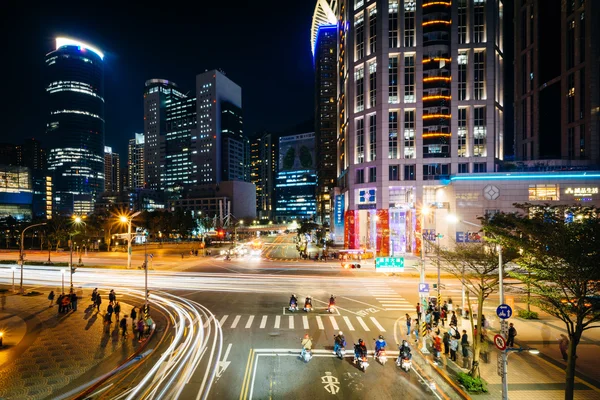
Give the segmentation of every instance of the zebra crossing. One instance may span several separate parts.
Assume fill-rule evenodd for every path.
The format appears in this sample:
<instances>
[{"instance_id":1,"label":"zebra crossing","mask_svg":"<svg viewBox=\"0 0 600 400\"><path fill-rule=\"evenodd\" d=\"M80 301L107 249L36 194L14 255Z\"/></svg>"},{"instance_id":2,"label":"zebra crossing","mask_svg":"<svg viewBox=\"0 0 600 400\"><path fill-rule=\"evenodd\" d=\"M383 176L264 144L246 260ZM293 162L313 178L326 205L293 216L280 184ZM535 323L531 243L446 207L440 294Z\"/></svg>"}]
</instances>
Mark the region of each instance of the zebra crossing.
<instances>
[{"instance_id":1,"label":"zebra crossing","mask_svg":"<svg viewBox=\"0 0 600 400\"><path fill-rule=\"evenodd\" d=\"M370 295L372 295L381 305L386 311L414 311L414 307L404 298L391 288L384 282L366 282L364 285Z\"/></svg>"},{"instance_id":2,"label":"zebra crossing","mask_svg":"<svg viewBox=\"0 0 600 400\"><path fill-rule=\"evenodd\" d=\"M266 329L289 330L293 330L297 329L308 330L315 327L319 330L331 329L335 331L342 330L353 332L358 329L367 332L387 332L382 324L376 317L344 316L318 316L298 315L290 315L286 316L276 315L264 315L260 316L252 315L232 315L226 314L219 317L214 316L204 322L203 326L206 328L212 320L217 320L224 330L250 330L258 326L259 330Z\"/></svg>"}]
</instances>

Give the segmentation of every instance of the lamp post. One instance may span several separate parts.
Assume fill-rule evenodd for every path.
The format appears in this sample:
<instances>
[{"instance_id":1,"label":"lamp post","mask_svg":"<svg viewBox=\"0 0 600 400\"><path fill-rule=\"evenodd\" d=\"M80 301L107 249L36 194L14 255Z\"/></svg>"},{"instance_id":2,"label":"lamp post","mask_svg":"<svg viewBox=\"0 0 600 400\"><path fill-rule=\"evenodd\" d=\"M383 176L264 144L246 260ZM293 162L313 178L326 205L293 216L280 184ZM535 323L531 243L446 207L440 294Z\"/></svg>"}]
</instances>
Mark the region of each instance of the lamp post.
<instances>
[{"instance_id":1,"label":"lamp post","mask_svg":"<svg viewBox=\"0 0 600 400\"><path fill-rule=\"evenodd\" d=\"M73 240L72 242L73 233L71 231L70 236L69 244L70 248L70 258L69 262L70 276L70 288L73 289L73 274L74 270L73 265ZM82 218L79 216L75 216L73 219L73 224L80 226L83 222ZM81 264L81 257L79 260L79 264ZM64 289L63 287L63 291L64 293Z\"/></svg>"},{"instance_id":2,"label":"lamp post","mask_svg":"<svg viewBox=\"0 0 600 400\"><path fill-rule=\"evenodd\" d=\"M65 269L63 268L61 269L62 281L62 292L64 295L64 281Z\"/></svg>"},{"instance_id":3,"label":"lamp post","mask_svg":"<svg viewBox=\"0 0 600 400\"><path fill-rule=\"evenodd\" d=\"M135 213L128 216L126 215L120 215L119 219L121 223L126 223L128 227L127 239L128 243L128 256L127 269L131 269L132 248L131 243L132 245L132 231L131 233L132 226L132 222L133 218L134 218L142 212L139 211Z\"/></svg>"},{"instance_id":4,"label":"lamp post","mask_svg":"<svg viewBox=\"0 0 600 400\"><path fill-rule=\"evenodd\" d=\"M38 226L43 226L47 224L45 223L41 223L37 224L31 225L23 229L22 234L21 232L20 251L20 267L21 271L20 278L20 292L22 295L24 290L23 287L23 280L24 258L24 235L25 231L31 228Z\"/></svg>"},{"instance_id":5,"label":"lamp post","mask_svg":"<svg viewBox=\"0 0 600 400\"><path fill-rule=\"evenodd\" d=\"M428 215L430 211L429 207L421 205L421 258L420 279L420 283L423 284L425 283L425 237L424 233L425 215ZM419 293L421 304L421 319L422 323L425 323L426 314L425 309L426 309L424 299L425 295ZM424 354L429 354L426 344L426 339L424 334L420 331L422 338L422 345L421 352ZM418 327L419 330L422 327Z\"/></svg>"}]
</instances>

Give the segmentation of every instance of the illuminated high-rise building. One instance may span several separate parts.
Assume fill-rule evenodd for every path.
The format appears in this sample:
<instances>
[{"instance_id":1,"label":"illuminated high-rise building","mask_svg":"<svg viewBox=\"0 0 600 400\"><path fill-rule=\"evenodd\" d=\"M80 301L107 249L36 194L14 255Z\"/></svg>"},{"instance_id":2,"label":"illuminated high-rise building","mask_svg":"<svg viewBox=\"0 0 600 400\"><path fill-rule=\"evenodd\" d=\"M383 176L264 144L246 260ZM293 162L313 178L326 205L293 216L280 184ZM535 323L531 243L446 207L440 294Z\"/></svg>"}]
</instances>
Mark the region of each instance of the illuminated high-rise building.
<instances>
[{"instance_id":1,"label":"illuminated high-rise building","mask_svg":"<svg viewBox=\"0 0 600 400\"><path fill-rule=\"evenodd\" d=\"M90 203L96 195L104 190L104 108L105 104L104 93L104 54L97 48L77 40L58 37L56 41L56 48L45 56L47 107L46 141L49 145L48 154L48 169L54 176L53 182L56 195L62 202L60 208L62 213L73 213L74 196L78 196L77 203Z\"/></svg>"},{"instance_id":2,"label":"illuminated high-rise building","mask_svg":"<svg viewBox=\"0 0 600 400\"><path fill-rule=\"evenodd\" d=\"M113 152L111 147L105 146L104 150L105 170L105 192L119 193L122 188L121 183L120 160L119 154Z\"/></svg>"},{"instance_id":3,"label":"illuminated high-rise building","mask_svg":"<svg viewBox=\"0 0 600 400\"><path fill-rule=\"evenodd\" d=\"M130 190L141 189L145 187L144 182L145 177L144 170L145 172L144 153L144 133L135 133L135 138L129 140L128 148L127 175L127 185Z\"/></svg>"}]
</instances>

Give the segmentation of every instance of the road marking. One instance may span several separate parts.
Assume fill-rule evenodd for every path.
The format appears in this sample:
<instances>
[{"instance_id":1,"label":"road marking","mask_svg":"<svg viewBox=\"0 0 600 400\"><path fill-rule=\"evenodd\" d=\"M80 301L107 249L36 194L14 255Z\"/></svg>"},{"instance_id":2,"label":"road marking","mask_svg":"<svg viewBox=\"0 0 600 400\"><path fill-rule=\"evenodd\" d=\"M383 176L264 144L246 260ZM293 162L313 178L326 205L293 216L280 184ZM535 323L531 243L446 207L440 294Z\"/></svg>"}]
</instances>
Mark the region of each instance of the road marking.
<instances>
[{"instance_id":1,"label":"road marking","mask_svg":"<svg viewBox=\"0 0 600 400\"><path fill-rule=\"evenodd\" d=\"M222 361L220 361L219 360L216 374L217 378L220 378L225 371L227 369L231 362L227 360L229 354L233 343L229 343L229 344L226 351Z\"/></svg>"},{"instance_id":2,"label":"road marking","mask_svg":"<svg viewBox=\"0 0 600 400\"><path fill-rule=\"evenodd\" d=\"M371 320L377 327L381 332L385 332L385 330L374 317L370 317Z\"/></svg>"},{"instance_id":3,"label":"road marking","mask_svg":"<svg viewBox=\"0 0 600 400\"><path fill-rule=\"evenodd\" d=\"M356 302L376 308L382 308L371 304L360 301L351 298L340 296L343 298L352 301Z\"/></svg>"},{"instance_id":4,"label":"road marking","mask_svg":"<svg viewBox=\"0 0 600 400\"><path fill-rule=\"evenodd\" d=\"M254 315L251 315L248 320L245 326L246 329L249 329L250 328L252 324L254 319Z\"/></svg>"},{"instance_id":5,"label":"road marking","mask_svg":"<svg viewBox=\"0 0 600 400\"><path fill-rule=\"evenodd\" d=\"M336 394L339 392L340 388L340 384L339 379L333 376L331 372L327 371L326 373L325 371L325 376L321 377L321 380L324 385L324 388L331 394Z\"/></svg>"},{"instance_id":6,"label":"road marking","mask_svg":"<svg viewBox=\"0 0 600 400\"><path fill-rule=\"evenodd\" d=\"M277 315L275 319L274 329L275 327L275 329L279 329L280 328L280 324L281 316Z\"/></svg>"},{"instance_id":7,"label":"road marking","mask_svg":"<svg viewBox=\"0 0 600 400\"><path fill-rule=\"evenodd\" d=\"M324 330L324 326L322 320L320 316L316 316L316 320L317 320L318 327L320 330Z\"/></svg>"},{"instance_id":8,"label":"road marking","mask_svg":"<svg viewBox=\"0 0 600 400\"><path fill-rule=\"evenodd\" d=\"M414 309L410 308L402 308L390 307L386 307L385 310L388 311L411 311Z\"/></svg>"},{"instance_id":9,"label":"road marking","mask_svg":"<svg viewBox=\"0 0 600 400\"><path fill-rule=\"evenodd\" d=\"M237 315L234 320L231 326L231 330L232 329L236 328L239 321L241 317L240 315Z\"/></svg>"},{"instance_id":10,"label":"road marking","mask_svg":"<svg viewBox=\"0 0 600 400\"><path fill-rule=\"evenodd\" d=\"M224 315L219 322L219 323L221 326L222 327L226 320L227 320L228 316L229 315Z\"/></svg>"},{"instance_id":11,"label":"road marking","mask_svg":"<svg viewBox=\"0 0 600 400\"><path fill-rule=\"evenodd\" d=\"M212 317L207 318L203 326L205 328L206 328L214 317L215 316L210 316Z\"/></svg>"},{"instance_id":12,"label":"road marking","mask_svg":"<svg viewBox=\"0 0 600 400\"><path fill-rule=\"evenodd\" d=\"M263 316L261 322L259 329L260 327L260 329L264 329L266 325L267 320L267 316Z\"/></svg>"},{"instance_id":13,"label":"road marking","mask_svg":"<svg viewBox=\"0 0 600 400\"><path fill-rule=\"evenodd\" d=\"M350 331L354 331L355 330L348 317L347 316L343 316L343 318L347 325Z\"/></svg>"},{"instance_id":14,"label":"road marking","mask_svg":"<svg viewBox=\"0 0 600 400\"><path fill-rule=\"evenodd\" d=\"M289 316L289 329L294 329L294 318L293 316Z\"/></svg>"},{"instance_id":15,"label":"road marking","mask_svg":"<svg viewBox=\"0 0 600 400\"><path fill-rule=\"evenodd\" d=\"M307 316L304 316L302 317L303 321L303 327L305 330L309 329L308 319Z\"/></svg>"},{"instance_id":16,"label":"road marking","mask_svg":"<svg viewBox=\"0 0 600 400\"><path fill-rule=\"evenodd\" d=\"M365 331L370 331L370 328L369 328L361 317L357 317L357 319L360 324Z\"/></svg>"},{"instance_id":17,"label":"road marking","mask_svg":"<svg viewBox=\"0 0 600 400\"><path fill-rule=\"evenodd\" d=\"M334 329L335 330L339 330L339 327L335 319L335 317L331 316L329 316L329 318Z\"/></svg>"},{"instance_id":18,"label":"road marking","mask_svg":"<svg viewBox=\"0 0 600 400\"><path fill-rule=\"evenodd\" d=\"M250 367L254 358L254 350L250 349L249 353L246 367L242 386L240 394L240 400L246 398L247 394L250 375L249 372Z\"/></svg>"}]
</instances>

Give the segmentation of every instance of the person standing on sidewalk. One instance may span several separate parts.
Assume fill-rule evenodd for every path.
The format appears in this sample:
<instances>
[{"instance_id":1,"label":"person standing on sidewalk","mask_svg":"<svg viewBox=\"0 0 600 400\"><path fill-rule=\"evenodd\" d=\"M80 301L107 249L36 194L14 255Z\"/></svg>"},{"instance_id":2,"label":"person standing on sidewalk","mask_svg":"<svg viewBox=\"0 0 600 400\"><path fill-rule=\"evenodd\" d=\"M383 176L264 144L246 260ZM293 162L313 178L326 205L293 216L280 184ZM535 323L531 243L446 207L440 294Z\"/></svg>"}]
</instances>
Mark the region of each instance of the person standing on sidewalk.
<instances>
[{"instance_id":1,"label":"person standing on sidewalk","mask_svg":"<svg viewBox=\"0 0 600 400\"><path fill-rule=\"evenodd\" d=\"M137 313L135 307L133 307L131 311L130 316L132 321L131 326L132 324L132 331L135 332L136 326L136 322L135 322L137 315Z\"/></svg>"},{"instance_id":2,"label":"person standing on sidewalk","mask_svg":"<svg viewBox=\"0 0 600 400\"><path fill-rule=\"evenodd\" d=\"M99 312L102 301L101 295L98 292L95 299L95 305L97 309L97 312Z\"/></svg>"},{"instance_id":3,"label":"person standing on sidewalk","mask_svg":"<svg viewBox=\"0 0 600 400\"><path fill-rule=\"evenodd\" d=\"M116 302L114 306L114 312L116 316L116 321L120 321L120 317L121 307L119 302Z\"/></svg>"},{"instance_id":4,"label":"person standing on sidewalk","mask_svg":"<svg viewBox=\"0 0 600 400\"><path fill-rule=\"evenodd\" d=\"M457 319L455 311L452 311L451 319L450 324L451 325L455 327L457 327Z\"/></svg>"},{"instance_id":5,"label":"person standing on sidewalk","mask_svg":"<svg viewBox=\"0 0 600 400\"><path fill-rule=\"evenodd\" d=\"M114 291L114 289L110 289L112 290L109 293L109 302L110 302L114 303L116 300L116 295Z\"/></svg>"},{"instance_id":6,"label":"person standing on sidewalk","mask_svg":"<svg viewBox=\"0 0 600 400\"><path fill-rule=\"evenodd\" d=\"M110 327L111 323L112 323L110 314L106 313L108 314L105 314L103 322L104 324L104 331L105 333L109 333L110 331Z\"/></svg>"},{"instance_id":7,"label":"person standing on sidewalk","mask_svg":"<svg viewBox=\"0 0 600 400\"><path fill-rule=\"evenodd\" d=\"M451 337L450 340L450 359L455 362L456 362L456 354L458 347L458 339L455 337Z\"/></svg>"},{"instance_id":8,"label":"person standing on sidewalk","mask_svg":"<svg viewBox=\"0 0 600 400\"><path fill-rule=\"evenodd\" d=\"M461 344L463 360L463 368L465 369L469 369L469 345L468 336L466 330L462 330Z\"/></svg>"},{"instance_id":9,"label":"person standing on sidewalk","mask_svg":"<svg viewBox=\"0 0 600 400\"><path fill-rule=\"evenodd\" d=\"M55 296L54 291L51 291L48 296L49 303L49 307L52 307Z\"/></svg>"},{"instance_id":10,"label":"person standing on sidewalk","mask_svg":"<svg viewBox=\"0 0 600 400\"><path fill-rule=\"evenodd\" d=\"M409 314L405 314L406 318L407 334L407 336L410 336L411 330L411 316L410 318Z\"/></svg>"},{"instance_id":11,"label":"person standing on sidewalk","mask_svg":"<svg viewBox=\"0 0 600 400\"><path fill-rule=\"evenodd\" d=\"M127 336L127 318L128 317L124 316L123 317L120 321L121 335L124 340Z\"/></svg>"},{"instance_id":12,"label":"person standing on sidewalk","mask_svg":"<svg viewBox=\"0 0 600 400\"><path fill-rule=\"evenodd\" d=\"M511 323L509 325L507 343L507 347L514 347L514 338L516 337L517 333L516 328L515 330L514 325L515 324Z\"/></svg>"},{"instance_id":13,"label":"person standing on sidewalk","mask_svg":"<svg viewBox=\"0 0 600 400\"><path fill-rule=\"evenodd\" d=\"M96 306L96 299L98 294L98 290L99 289L95 288L92 293L91 296L92 304L92 308Z\"/></svg>"},{"instance_id":14,"label":"person standing on sidewalk","mask_svg":"<svg viewBox=\"0 0 600 400\"><path fill-rule=\"evenodd\" d=\"M107 315L111 318L114 311L114 307L112 302L109 302L109 304L107 308Z\"/></svg>"},{"instance_id":15,"label":"person standing on sidewalk","mask_svg":"<svg viewBox=\"0 0 600 400\"><path fill-rule=\"evenodd\" d=\"M449 354L450 338L448 331L447 331L445 332L444 332L443 336L444 354L447 356Z\"/></svg>"},{"instance_id":16,"label":"person standing on sidewalk","mask_svg":"<svg viewBox=\"0 0 600 400\"><path fill-rule=\"evenodd\" d=\"M416 306L417 320L417 324L418 326L420 321L421 315L421 307L420 303L417 303Z\"/></svg>"},{"instance_id":17,"label":"person standing on sidewalk","mask_svg":"<svg viewBox=\"0 0 600 400\"><path fill-rule=\"evenodd\" d=\"M137 323L138 337L138 342L142 342L143 338L144 338L144 333L145 325L143 319L140 317Z\"/></svg>"},{"instance_id":18,"label":"person standing on sidewalk","mask_svg":"<svg viewBox=\"0 0 600 400\"><path fill-rule=\"evenodd\" d=\"M71 291L70 297L71 307L73 311L77 311L77 299L78 301L77 294L73 291Z\"/></svg>"},{"instance_id":19,"label":"person standing on sidewalk","mask_svg":"<svg viewBox=\"0 0 600 400\"><path fill-rule=\"evenodd\" d=\"M561 353L563 360L566 361L568 360L568 353L569 339L563 334L561 334L559 340L559 349Z\"/></svg>"},{"instance_id":20,"label":"person standing on sidewalk","mask_svg":"<svg viewBox=\"0 0 600 400\"><path fill-rule=\"evenodd\" d=\"M60 294L57 299L58 311L58 313L62 313L63 311L63 301L64 294Z\"/></svg>"}]
</instances>

